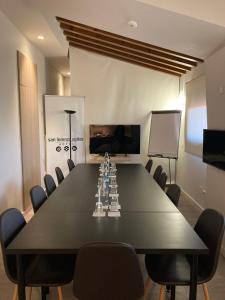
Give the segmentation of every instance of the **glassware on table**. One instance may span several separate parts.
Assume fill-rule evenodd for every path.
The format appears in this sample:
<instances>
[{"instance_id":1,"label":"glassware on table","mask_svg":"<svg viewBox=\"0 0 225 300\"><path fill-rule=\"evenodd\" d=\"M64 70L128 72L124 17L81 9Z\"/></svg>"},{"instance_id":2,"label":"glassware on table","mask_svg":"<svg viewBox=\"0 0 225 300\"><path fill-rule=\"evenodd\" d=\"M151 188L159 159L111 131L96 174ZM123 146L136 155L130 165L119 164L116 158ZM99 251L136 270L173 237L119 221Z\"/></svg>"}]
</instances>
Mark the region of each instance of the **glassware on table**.
<instances>
[{"instance_id":1,"label":"glassware on table","mask_svg":"<svg viewBox=\"0 0 225 300\"><path fill-rule=\"evenodd\" d=\"M98 180L98 185L97 186L98 190L98 194L102 195L103 185L103 177L99 177Z\"/></svg>"},{"instance_id":2,"label":"glassware on table","mask_svg":"<svg viewBox=\"0 0 225 300\"><path fill-rule=\"evenodd\" d=\"M110 207L110 211L119 211L120 207L118 200L118 196L114 196L111 198Z\"/></svg>"},{"instance_id":3,"label":"glassware on table","mask_svg":"<svg viewBox=\"0 0 225 300\"><path fill-rule=\"evenodd\" d=\"M111 176L109 179L109 184L112 185L117 185L117 181L116 176Z\"/></svg>"},{"instance_id":4,"label":"glassware on table","mask_svg":"<svg viewBox=\"0 0 225 300\"><path fill-rule=\"evenodd\" d=\"M103 202L105 207L108 207L109 203L109 198L108 200L109 196L109 182L108 182L106 177L104 177L103 180L103 194L102 192L103 198Z\"/></svg>"},{"instance_id":5,"label":"glassware on table","mask_svg":"<svg viewBox=\"0 0 225 300\"><path fill-rule=\"evenodd\" d=\"M117 186L116 185L112 185L111 184L109 193L112 194L117 194Z\"/></svg>"},{"instance_id":6,"label":"glassware on table","mask_svg":"<svg viewBox=\"0 0 225 300\"><path fill-rule=\"evenodd\" d=\"M110 160L108 152L105 152L104 158L105 162L108 162Z\"/></svg>"},{"instance_id":7,"label":"glassware on table","mask_svg":"<svg viewBox=\"0 0 225 300\"><path fill-rule=\"evenodd\" d=\"M116 169L116 165L115 162L111 162L111 167L112 169Z\"/></svg>"},{"instance_id":8,"label":"glassware on table","mask_svg":"<svg viewBox=\"0 0 225 300\"><path fill-rule=\"evenodd\" d=\"M103 212L103 205L101 201L98 201L96 202L95 213L100 214L104 213Z\"/></svg>"}]
</instances>

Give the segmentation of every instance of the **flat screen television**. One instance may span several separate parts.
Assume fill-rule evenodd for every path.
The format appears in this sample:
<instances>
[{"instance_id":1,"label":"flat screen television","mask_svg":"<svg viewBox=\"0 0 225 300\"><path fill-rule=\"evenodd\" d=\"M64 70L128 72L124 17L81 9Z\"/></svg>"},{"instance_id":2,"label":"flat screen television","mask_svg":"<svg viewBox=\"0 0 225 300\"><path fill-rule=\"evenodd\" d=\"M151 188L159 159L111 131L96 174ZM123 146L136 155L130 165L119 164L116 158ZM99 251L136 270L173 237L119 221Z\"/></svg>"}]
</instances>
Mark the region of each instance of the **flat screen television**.
<instances>
[{"instance_id":1,"label":"flat screen television","mask_svg":"<svg viewBox=\"0 0 225 300\"><path fill-rule=\"evenodd\" d=\"M220 169L225 170L225 130L213 130L205 129L203 135L203 160L204 162L212 165Z\"/></svg>"},{"instance_id":2,"label":"flat screen television","mask_svg":"<svg viewBox=\"0 0 225 300\"><path fill-rule=\"evenodd\" d=\"M89 145L90 154L104 154L106 151L110 154L140 154L140 125L123 125L120 124L116 125L89 125L90 133L90 141Z\"/></svg>"}]
</instances>

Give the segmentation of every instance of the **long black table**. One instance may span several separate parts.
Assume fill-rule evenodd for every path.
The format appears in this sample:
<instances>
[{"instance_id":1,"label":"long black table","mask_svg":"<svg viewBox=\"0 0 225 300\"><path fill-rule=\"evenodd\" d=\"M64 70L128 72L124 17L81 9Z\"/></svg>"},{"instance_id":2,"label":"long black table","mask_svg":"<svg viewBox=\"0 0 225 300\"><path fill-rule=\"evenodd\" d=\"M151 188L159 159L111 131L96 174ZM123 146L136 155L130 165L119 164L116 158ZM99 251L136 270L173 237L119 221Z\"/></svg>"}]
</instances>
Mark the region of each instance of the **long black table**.
<instances>
[{"instance_id":1,"label":"long black table","mask_svg":"<svg viewBox=\"0 0 225 300\"><path fill-rule=\"evenodd\" d=\"M99 177L98 165L89 164L77 165L30 221L7 248L7 254L16 254L20 277L19 294L19 300L25 300L25 295L23 282L22 263L21 255L40 254L76 254L84 243L96 241L103 241L124 242L133 245L138 254L177 253L191 254L193 258L191 271L190 300L196 299L197 273L198 255L208 253L208 249L200 239L182 215L152 178L142 165L134 164L123 164L117 165L117 176L119 199L121 206L121 217L112 218L108 217L100 218L91 217L95 207L98 175Z\"/></svg>"}]
</instances>

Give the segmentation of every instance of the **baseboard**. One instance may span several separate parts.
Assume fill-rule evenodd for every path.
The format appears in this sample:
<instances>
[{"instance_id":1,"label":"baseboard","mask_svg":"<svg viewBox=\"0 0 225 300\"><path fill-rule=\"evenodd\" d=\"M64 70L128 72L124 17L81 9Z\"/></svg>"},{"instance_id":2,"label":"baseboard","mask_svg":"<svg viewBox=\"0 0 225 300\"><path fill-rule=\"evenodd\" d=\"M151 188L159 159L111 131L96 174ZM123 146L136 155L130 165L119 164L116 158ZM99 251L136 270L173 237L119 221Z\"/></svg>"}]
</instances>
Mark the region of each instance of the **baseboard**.
<instances>
[{"instance_id":1,"label":"baseboard","mask_svg":"<svg viewBox=\"0 0 225 300\"><path fill-rule=\"evenodd\" d=\"M186 197L186 198L194 203L196 207L197 207L202 211L205 209L191 196L182 188L181 189L182 194Z\"/></svg>"},{"instance_id":2,"label":"baseboard","mask_svg":"<svg viewBox=\"0 0 225 300\"><path fill-rule=\"evenodd\" d=\"M26 209L22 211L22 214L25 215L29 213L32 209L32 207L30 204Z\"/></svg>"}]
</instances>

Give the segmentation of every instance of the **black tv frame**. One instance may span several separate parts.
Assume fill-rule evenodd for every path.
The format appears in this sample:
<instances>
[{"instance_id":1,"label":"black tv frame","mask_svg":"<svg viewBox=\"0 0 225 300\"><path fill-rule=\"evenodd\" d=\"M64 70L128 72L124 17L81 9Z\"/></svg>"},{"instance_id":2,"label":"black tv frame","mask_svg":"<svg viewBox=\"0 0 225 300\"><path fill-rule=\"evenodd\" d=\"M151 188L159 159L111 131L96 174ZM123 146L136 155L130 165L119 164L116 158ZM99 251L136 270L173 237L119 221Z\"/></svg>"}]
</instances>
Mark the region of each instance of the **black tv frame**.
<instances>
[{"instance_id":1,"label":"black tv frame","mask_svg":"<svg viewBox=\"0 0 225 300\"><path fill-rule=\"evenodd\" d=\"M119 123L121 124L89 124L89 153L92 154L100 155L104 155L105 152L108 152L111 156L122 155L135 155L140 154L141 135L141 125L139 124L123 124ZM134 126L138 128L139 138L139 140L137 144L137 148L138 150L134 153L129 152L131 151L123 152L119 152L103 151L95 152L90 148L92 148L91 141L91 126L101 126L99 127L108 126Z\"/></svg>"},{"instance_id":2,"label":"black tv frame","mask_svg":"<svg viewBox=\"0 0 225 300\"><path fill-rule=\"evenodd\" d=\"M207 152L208 144L207 146L206 136L208 133L220 135L222 134L224 139L225 139L225 130L209 129L204 129L203 132L203 156L202 154L203 162L204 162L221 170L225 171L225 140L224 143L224 151L221 152L214 155L212 154L210 155L209 153L207 156Z\"/></svg>"}]
</instances>

